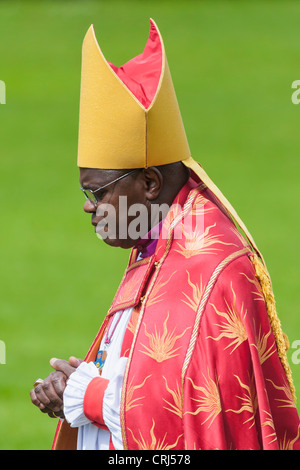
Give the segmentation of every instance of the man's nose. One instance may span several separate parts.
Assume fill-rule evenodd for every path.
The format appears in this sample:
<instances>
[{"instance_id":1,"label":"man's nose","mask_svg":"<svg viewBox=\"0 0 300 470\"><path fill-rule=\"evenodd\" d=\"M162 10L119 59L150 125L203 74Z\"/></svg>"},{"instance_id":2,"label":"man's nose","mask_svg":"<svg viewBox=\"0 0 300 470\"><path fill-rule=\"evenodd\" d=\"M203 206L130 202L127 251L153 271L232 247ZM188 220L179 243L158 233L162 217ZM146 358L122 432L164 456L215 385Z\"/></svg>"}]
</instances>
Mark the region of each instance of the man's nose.
<instances>
[{"instance_id":1,"label":"man's nose","mask_svg":"<svg viewBox=\"0 0 300 470\"><path fill-rule=\"evenodd\" d=\"M83 207L83 210L87 213L96 213L96 209L97 209L94 203L88 199L87 199Z\"/></svg>"}]
</instances>

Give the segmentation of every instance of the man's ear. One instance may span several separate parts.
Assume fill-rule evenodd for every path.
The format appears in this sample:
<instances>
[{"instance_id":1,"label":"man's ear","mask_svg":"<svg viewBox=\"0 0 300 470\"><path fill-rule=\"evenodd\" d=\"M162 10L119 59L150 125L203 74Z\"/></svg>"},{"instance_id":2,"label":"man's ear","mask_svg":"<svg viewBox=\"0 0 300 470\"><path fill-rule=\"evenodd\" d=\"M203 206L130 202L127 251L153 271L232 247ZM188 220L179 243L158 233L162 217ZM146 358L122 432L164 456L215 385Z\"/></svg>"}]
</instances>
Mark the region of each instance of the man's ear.
<instances>
[{"instance_id":1,"label":"man's ear","mask_svg":"<svg viewBox=\"0 0 300 470\"><path fill-rule=\"evenodd\" d=\"M158 169L157 167L150 167L146 169L143 169L144 178L146 186L146 190L145 194L147 199L150 201L157 199L161 192L163 187L163 177L161 173Z\"/></svg>"}]
</instances>

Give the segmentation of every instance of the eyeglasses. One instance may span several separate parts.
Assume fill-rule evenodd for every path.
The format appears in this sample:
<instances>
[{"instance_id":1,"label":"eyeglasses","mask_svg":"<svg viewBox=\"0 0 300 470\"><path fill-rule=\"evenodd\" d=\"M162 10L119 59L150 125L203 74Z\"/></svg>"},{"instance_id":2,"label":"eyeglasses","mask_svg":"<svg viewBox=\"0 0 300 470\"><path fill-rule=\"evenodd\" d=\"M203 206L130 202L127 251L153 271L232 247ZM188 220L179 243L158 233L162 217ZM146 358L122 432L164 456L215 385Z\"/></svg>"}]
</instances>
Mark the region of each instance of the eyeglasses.
<instances>
[{"instance_id":1,"label":"eyeglasses","mask_svg":"<svg viewBox=\"0 0 300 470\"><path fill-rule=\"evenodd\" d=\"M96 193L112 184L117 182L133 173L133 172L137 170L135 169L121 176L101 187L95 190L83 189L85 188L80 187L80 188L84 194L85 198L90 201L96 206L99 201L94 193Z\"/></svg>"}]
</instances>

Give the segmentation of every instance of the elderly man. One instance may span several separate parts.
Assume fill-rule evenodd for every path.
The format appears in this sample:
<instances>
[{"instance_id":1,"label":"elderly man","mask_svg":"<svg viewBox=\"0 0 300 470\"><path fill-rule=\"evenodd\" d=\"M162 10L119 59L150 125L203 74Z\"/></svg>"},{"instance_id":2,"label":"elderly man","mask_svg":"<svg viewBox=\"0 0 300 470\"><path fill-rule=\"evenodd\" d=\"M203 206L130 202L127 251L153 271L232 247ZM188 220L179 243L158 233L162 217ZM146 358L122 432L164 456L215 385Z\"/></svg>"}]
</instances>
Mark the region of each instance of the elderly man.
<instances>
[{"instance_id":1,"label":"elderly man","mask_svg":"<svg viewBox=\"0 0 300 470\"><path fill-rule=\"evenodd\" d=\"M109 311L84 361L71 357L68 361L53 358L50 362L55 371L44 380L38 380L31 392L32 402L44 413L61 418L53 444L53 449L153 449L157 450L186 449L300 449L300 423L295 404L295 393L286 354L286 340L277 317L270 279L262 257L247 229L229 203L190 154L160 34L152 20L150 34L144 52L119 68L105 60L91 26L84 40L83 51L78 164L80 168L80 185L85 197L84 211L91 214L95 231L112 247L132 248L128 266ZM139 231L133 206L143 212L143 229ZM156 207L168 207L167 211L153 211Z\"/></svg>"}]
</instances>

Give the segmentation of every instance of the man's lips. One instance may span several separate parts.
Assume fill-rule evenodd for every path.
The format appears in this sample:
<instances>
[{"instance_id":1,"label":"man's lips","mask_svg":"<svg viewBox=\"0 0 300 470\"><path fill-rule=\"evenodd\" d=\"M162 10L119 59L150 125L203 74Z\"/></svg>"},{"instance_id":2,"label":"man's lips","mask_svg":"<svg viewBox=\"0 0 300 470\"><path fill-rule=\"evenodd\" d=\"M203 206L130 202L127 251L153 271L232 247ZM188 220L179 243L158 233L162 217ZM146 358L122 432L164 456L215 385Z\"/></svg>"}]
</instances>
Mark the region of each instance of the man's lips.
<instances>
[{"instance_id":1,"label":"man's lips","mask_svg":"<svg viewBox=\"0 0 300 470\"><path fill-rule=\"evenodd\" d=\"M91 220L91 224L95 227L94 230L96 232L97 232L97 228L98 226L98 230L103 230L103 227L100 223L100 226L97 225L101 222L101 218L95 217L95 218Z\"/></svg>"},{"instance_id":2,"label":"man's lips","mask_svg":"<svg viewBox=\"0 0 300 470\"><path fill-rule=\"evenodd\" d=\"M96 227L100 220L96 220L96 218L92 218L91 223L93 225Z\"/></svg>"},{"instance_id":3,"label":"man's lips","mask_svg":"<svg viewBox=\"0 0 300 470\"><path fill-rule=\"evenodd\" d=\"M94 227L94 231L96 232L97 226L99 221L96 221L94 218L93 220L92 218L91 223Z\"/></svg>"}]
</instances>

